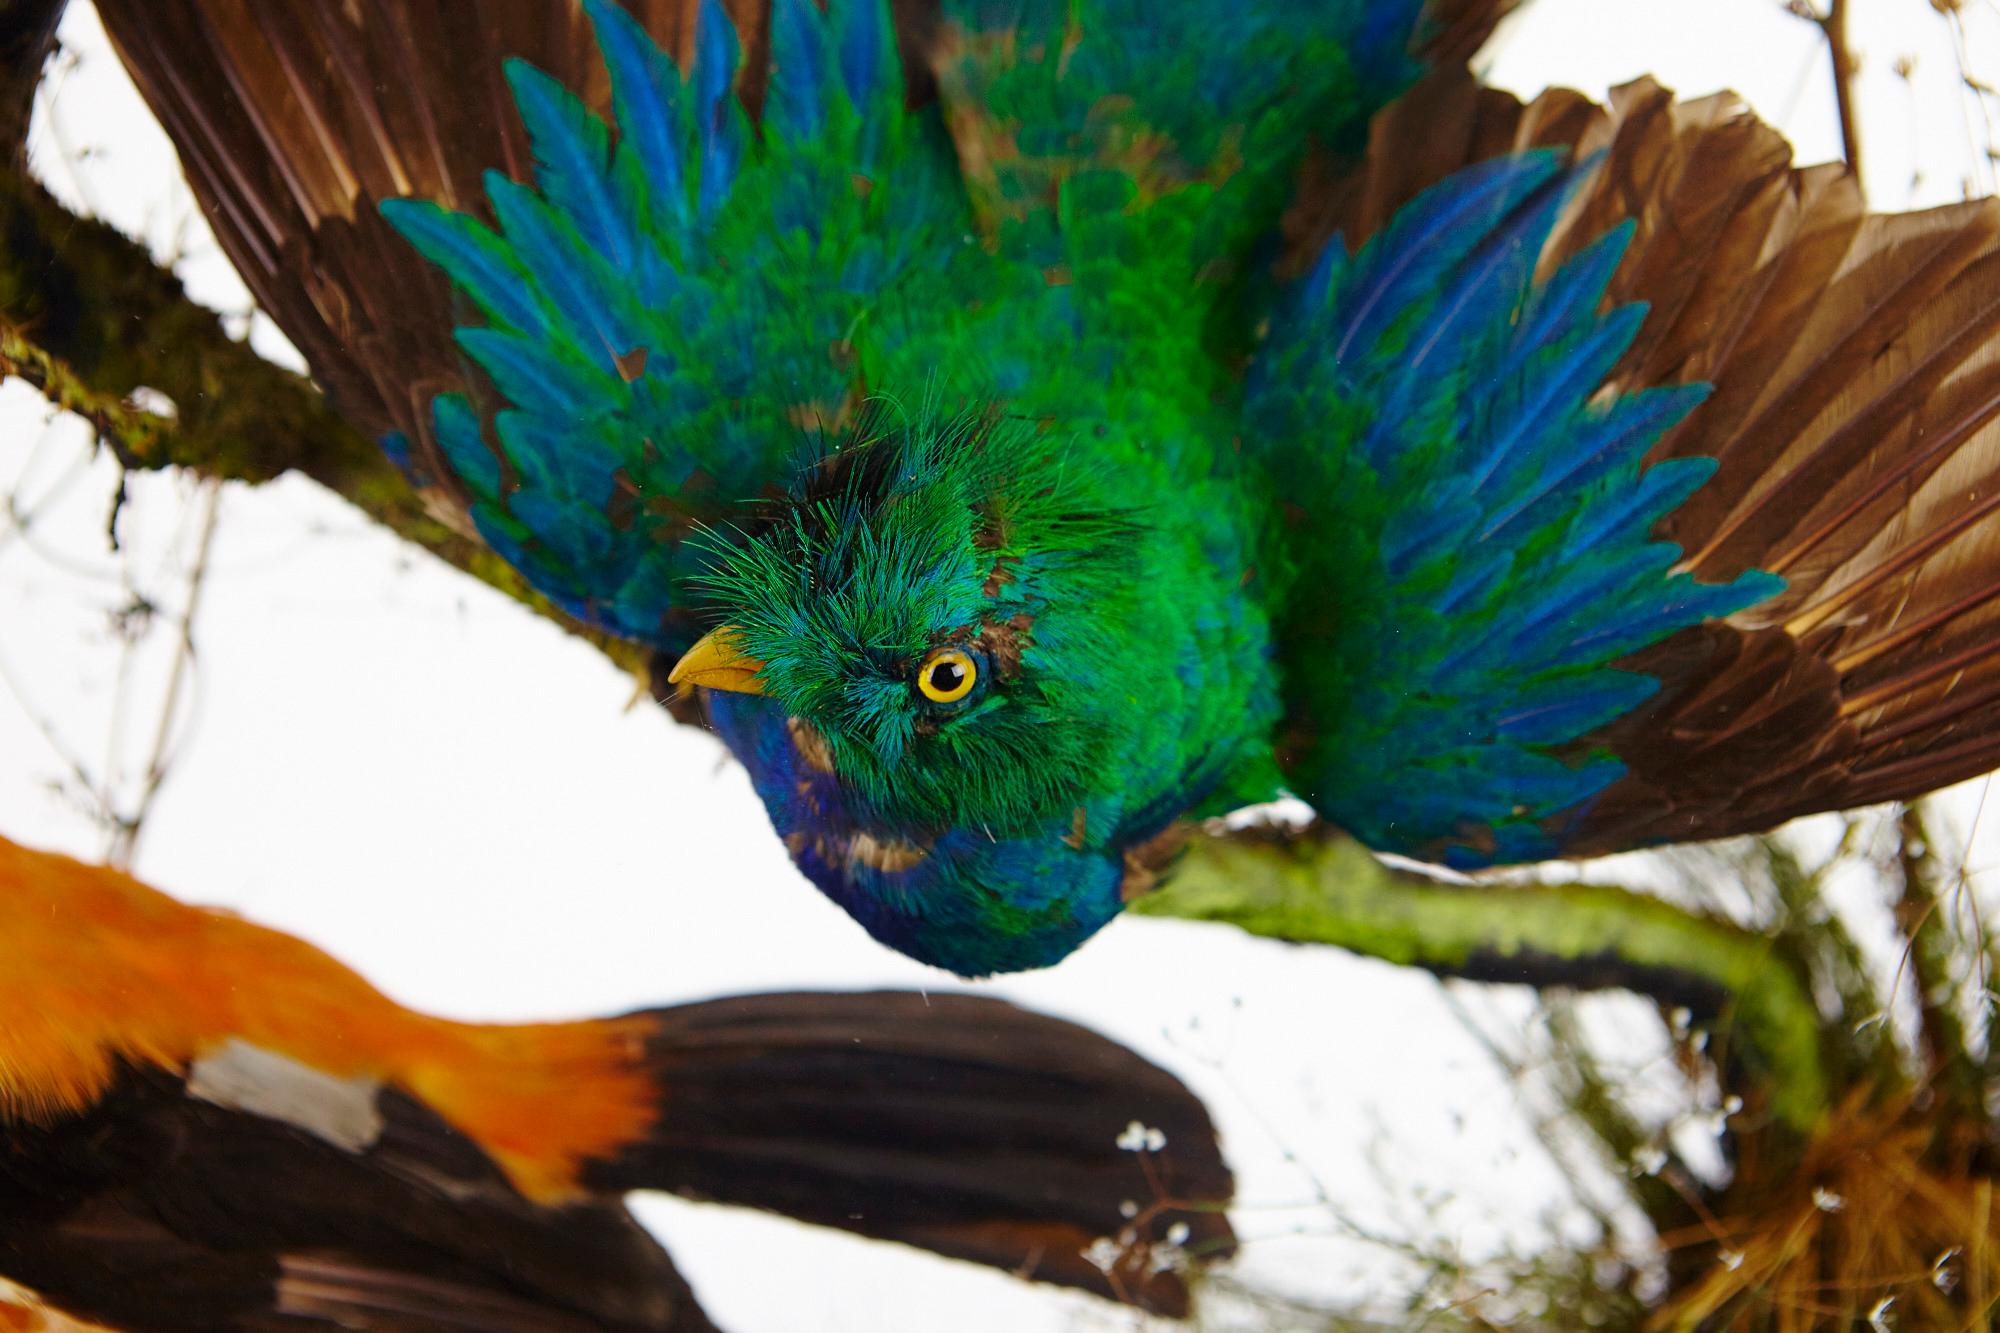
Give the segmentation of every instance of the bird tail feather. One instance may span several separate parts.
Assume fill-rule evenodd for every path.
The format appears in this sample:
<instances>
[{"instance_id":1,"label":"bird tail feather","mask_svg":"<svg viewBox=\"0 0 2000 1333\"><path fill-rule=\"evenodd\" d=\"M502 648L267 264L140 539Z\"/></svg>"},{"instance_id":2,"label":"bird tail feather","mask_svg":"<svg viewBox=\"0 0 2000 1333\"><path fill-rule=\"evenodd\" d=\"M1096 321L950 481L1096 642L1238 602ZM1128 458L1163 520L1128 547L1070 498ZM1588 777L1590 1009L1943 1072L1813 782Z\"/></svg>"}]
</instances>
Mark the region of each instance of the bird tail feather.
<instances>
[{"instance_id":1,"label":"bird tail feather","mask_svg":"<svg viewBox=\"0 0 2000 1333\"><path fill-rule=\"evenodd\" d=\"M722 999L651 1012L643 1056L659 1087L658 1119L645 1136L583 1169L583 1183L605 1190L662 1189L694 1198L761 1208L1014 1271L1025 1277L1088 1289L1174 1316L1189 1308L1184 1272L1196 1261L1231 1252L1235 1241L1222 1211L1233 1186L1205 1109L1175 1077L1087 1029L978 996L877 992L766 994Z\"/></svg>"}]
</instances>

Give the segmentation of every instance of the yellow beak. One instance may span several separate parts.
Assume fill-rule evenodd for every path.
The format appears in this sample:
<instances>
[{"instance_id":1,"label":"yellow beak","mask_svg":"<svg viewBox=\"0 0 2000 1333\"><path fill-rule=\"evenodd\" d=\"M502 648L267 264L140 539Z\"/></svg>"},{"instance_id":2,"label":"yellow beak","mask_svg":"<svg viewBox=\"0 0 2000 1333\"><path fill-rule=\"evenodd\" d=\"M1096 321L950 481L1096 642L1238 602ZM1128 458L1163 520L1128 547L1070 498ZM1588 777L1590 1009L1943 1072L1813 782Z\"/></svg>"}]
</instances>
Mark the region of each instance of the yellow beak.
<instances>
[{"instance_id":1,"label":"yellow beak","mask_svg":"<svg viewBox=\"0 0 2000 1333\"><path fill-rule=\"evenodd\" d=\"M765 691L758 675L765 663L741 652L739 632L733 626L723 625L704 636L675 665L669 675L669 684L705 687L716 690L762 695Z\"/></svg>"}]
</instances>

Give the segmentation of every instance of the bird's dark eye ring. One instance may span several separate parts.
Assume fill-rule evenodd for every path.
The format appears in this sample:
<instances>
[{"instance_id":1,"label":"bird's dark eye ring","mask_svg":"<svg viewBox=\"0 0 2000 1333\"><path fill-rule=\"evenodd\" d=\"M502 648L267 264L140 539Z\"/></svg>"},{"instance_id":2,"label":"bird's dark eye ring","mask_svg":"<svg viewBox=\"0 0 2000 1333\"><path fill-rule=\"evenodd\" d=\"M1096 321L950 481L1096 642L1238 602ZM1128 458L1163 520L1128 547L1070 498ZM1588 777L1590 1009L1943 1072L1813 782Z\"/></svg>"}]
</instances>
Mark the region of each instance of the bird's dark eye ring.
<instances>
[{"instance_id":1,"label":"bird's dark eye ring","mask_svg":"<svg viewBox=\"0 0 2000 1333\"><path fill-rule=\"evenodd\" d=\"M970 694L977 682L978 668L971 655L959 648L945 648L931 654L917 669L916 681L919 691L930 701L943 704L958 702Z\"/></svg>"}]
</instances>

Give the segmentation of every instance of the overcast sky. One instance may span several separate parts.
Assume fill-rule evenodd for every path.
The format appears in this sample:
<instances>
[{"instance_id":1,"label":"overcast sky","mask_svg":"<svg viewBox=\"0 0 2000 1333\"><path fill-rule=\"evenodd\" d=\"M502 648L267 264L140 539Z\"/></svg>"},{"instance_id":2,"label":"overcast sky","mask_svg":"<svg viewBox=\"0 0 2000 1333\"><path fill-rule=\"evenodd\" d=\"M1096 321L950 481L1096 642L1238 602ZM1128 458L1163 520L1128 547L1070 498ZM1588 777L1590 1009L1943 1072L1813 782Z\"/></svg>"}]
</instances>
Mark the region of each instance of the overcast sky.
<instances>
[{"instance_id":1,"label":"overcast sky","mask_svg":"<svg viewBox=\"0 0 2000 1333\"><path fill-rule=\"evenodd\" d=\"M174 767L138 850L137 871L186 898L237 909L321 943L404 1002L475 1020L567 1016L764 988L896 985L954 990L963 984L881 949L796 875L741 774L716 742L632 701L634 687L590 648L384 533L308 482L224 491L189 692L171 727ZM1058 968L977 988L1091 1024L1177 1071L1209 1100L1241 1178L1244 1281L1342 1304L1397 1291L1412 1270L1362 1232L1478 1256L1591 1233L1492 1060L1428 976L1335 952L1255 941L1222 927L1123 919ZM116 470L86 453L87 434L17 383L0 391L0 483L31 524L0 523L0 832L91 857L103 848L70 763L130 794L158 726L169 635L155 632L129 661L109 626L135 589L176 614L202 511L196 488L176 476L134 478L115 556L102 537ZM1130 1327L1131 1316L973 1268L731 1210L649 1199L642 1204L718 1321L735 1330L937 1330L1042 1330ZM1487 55L1494 78L1524 94L1561 82L1593 93L1649 70L1686 96L1733 86L1817 161L1838 151L1824 52L1812 28L1764 0L1537 0ZM197 296L241 316L249 302L198 220L166 144L122 76L88 7L74 4L63 35L77 62L56 81L36 123L35 163L56 188L173 255ZM1853 0L1871 196L1880 208L1950 201L1993 170L1955 88L1949 33L1925 0ZM1610 997L1594 1009L1642 1067L1661 1049L1647 1005ZM1453 987L1488 1029L1506 1034L1528 1007L1521 993ZM2000 9L1970 3L1978 66L2000 74ZM1901 55L1915 56L1914 84L1893 72ZM266 324L257 345L288 355Z\"/></svg>"}]
</instances>

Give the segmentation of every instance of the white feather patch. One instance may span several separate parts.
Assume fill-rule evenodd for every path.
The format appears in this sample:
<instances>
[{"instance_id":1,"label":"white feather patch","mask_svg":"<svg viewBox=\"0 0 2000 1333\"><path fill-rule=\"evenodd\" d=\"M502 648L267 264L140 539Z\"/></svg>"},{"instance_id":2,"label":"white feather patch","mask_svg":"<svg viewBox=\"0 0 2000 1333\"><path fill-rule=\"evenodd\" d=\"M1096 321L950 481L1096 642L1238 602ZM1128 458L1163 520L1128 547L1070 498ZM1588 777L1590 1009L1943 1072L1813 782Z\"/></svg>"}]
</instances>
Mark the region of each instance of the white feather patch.
<instances>
[{"instance_id":1,"label":"white feather patch","mask_svg":"<svg viewBox=\"0 0 2000 1333\"><path fill-rule=\"evenodd\" d=\"M224 1107L278 1120L306 1131L346 1151L358 1153L375 1143L385 1125L376 1103L381 1082L364 1076L341 1078L234 1037L219 1048L199 1058L189 1070L187 1094Z\"/></svg>"}]
</instances>

